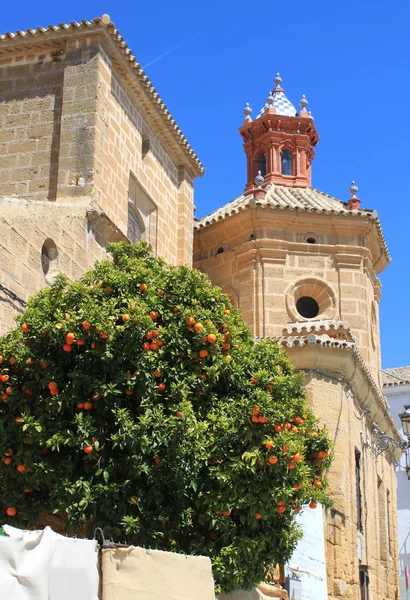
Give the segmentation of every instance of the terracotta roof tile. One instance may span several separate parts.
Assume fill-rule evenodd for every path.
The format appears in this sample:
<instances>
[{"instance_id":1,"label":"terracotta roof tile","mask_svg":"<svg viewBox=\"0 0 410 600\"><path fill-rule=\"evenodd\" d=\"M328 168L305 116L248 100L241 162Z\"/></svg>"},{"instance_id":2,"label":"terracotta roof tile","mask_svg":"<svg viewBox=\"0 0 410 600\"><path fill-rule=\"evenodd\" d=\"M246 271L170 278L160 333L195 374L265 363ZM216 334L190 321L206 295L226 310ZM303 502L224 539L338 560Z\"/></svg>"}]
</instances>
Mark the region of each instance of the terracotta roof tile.
<instances>
[{"instance_id":1,"label":"terracotta roof tile","mask_svg":"<svg viewBox=\"0 0 410 600\"><path fill-rule=\"evenodd\" d=\"M410 384L410 365L405 367L401 367L386 369L382 371L382 380L384 386L397 386L401 385Z\"/></svg>"},{"instance_id":2,"label":"terracotta roof tile","mask_svg":"<svg viewBox=\"0 0 410 600\"><path fill-rule=\"evenodd\" d=\"M369 219L375 222L381 246L387 256L388 262L391 259L376 211L371 209L350 210L345 202L338 199L312 187L298 188L287 187L270 183L265 186L266 194L263 199L255 199L253 194L243 194L216 210L197 221L195 225L197 229L208 227L235 214L253 207L258 207L283 210L289 210L327 214L332 214Z\"/></svg>"}]
</instances>

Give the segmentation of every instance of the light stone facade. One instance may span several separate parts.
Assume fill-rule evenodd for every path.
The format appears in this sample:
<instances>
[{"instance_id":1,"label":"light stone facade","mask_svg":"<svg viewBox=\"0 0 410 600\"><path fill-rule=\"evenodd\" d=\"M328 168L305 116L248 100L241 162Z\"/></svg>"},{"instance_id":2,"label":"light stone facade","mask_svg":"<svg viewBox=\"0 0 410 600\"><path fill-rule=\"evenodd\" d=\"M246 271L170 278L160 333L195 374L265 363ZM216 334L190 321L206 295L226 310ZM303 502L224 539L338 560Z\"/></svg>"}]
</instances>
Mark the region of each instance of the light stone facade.
<instances>
[{"instance_id":1,"label":"light stone facade","mask_svg":"<svg viewBox=\"0 0 410 600\"><path fill-rule=\"evenodd\" d=\"M375 211L360 209L360 202L354 195L346 204L310 187L308 177L296 188L293 178L281 173L277 159L270 168L269 161L260 158L260 148L270 148L269 137L271 131L278 148L291 148L291 137L299 126L299 120L308 119L303 106L299 117L282 116L278 107L252 122L248 111L241 133L244 138L245 153L267 169L266 178L251 180L249 174L245 194L197 222L194 241L194 266L205 273L227 293L241 312L256 338L276 338L286 348L295 367L305 372L307 393L315 414L327 427L334 444L334 460L329 473L330 493L334 506L324 512L324 523L328 597L332 600L347 598L353 600L382 599L397 600L398 594L395 462L402 453L402 440L381 391L380 370L379 303L381 289L378 274L389 263L389 256ZM316 306L314 314L302 316L299 302L308 299ZM317 143L316 131L304 123L304 129L310 132L312 143ZM258 146L259 134L265 146Z\"/></svg>"},{"instance_id":2,"label":"light stone facade","mask_svg":"<svg viewBox=\"0 0 410 600\"><path fill-rule=\"evenodd\" d=\"M192 264L193 180L204 172L201 164L153 87L108 16L92 20L0 36L0 336L12 323L15 312L21 311L28 297L52 280L52 273L63 272L74 279L104 256L108 241L130 240L130 219L136 219L137 229L152 245L155 252L173 264ZM144 224L143 211L137 200L131 205L129 194L131 178L136 182L151 215ZM50 263L46 274L42 268L42 260Z\"/></svg>"}]
</instances>

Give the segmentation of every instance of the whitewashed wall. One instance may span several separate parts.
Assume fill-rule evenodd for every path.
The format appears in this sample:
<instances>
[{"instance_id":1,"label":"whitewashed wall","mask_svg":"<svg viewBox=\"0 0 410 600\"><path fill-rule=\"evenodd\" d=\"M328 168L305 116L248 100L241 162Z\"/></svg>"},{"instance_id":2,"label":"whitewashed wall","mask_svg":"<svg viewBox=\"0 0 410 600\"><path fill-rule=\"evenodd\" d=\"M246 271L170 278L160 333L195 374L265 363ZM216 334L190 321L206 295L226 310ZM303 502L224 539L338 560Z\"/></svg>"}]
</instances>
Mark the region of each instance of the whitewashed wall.
<instances>
[{"instance_id":1,"label":"whitewashed wall","mask_svg":"<svg viewBox=\"0 0 410 600\"><path fill-rule=\"evenodd\" d=\"M399 558L400 596L400 600L410 600L410 588L407 588L406 581L406 566L410 574L410 482L405 471L406 463L405 453L403 454L400 462L396 467L397 489L398 538ZM385 386L383 391L389 403L392 415L400 431L402 431L400 419L398 415L404 411L404 404L410 404L410 383L405 385L389 386Z\"/></svg>"},{"instance_id":2,"label":"whitewashed wall","mask_svg":"<svg viewBox=\"0 0 410 600\"><path fill-rule=\"evenodd\" d=\"M294 600L327 600L328 596L327 592L326 569L323 515L322 507L319 503L316 509L305 508L298 518L303 530L304 534L285 570L286 575L294 574L301 580L300 587L300 596L295 590ZM292 600L292 593L289 598Z\"/></svg>"}]
</instances>

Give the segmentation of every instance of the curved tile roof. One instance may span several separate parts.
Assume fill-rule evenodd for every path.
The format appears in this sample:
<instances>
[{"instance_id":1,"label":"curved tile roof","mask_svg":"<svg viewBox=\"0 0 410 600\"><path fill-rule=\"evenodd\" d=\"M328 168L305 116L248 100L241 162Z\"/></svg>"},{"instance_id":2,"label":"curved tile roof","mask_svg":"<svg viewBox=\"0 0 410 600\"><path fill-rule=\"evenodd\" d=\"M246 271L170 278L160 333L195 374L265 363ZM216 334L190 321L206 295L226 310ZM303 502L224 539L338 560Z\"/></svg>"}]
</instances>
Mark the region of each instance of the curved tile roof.
<instances>
[{"instance_id":1,"label":"curved tile roof","mask_svg":"<svg viewBox=\"0 0 410 600\"><path fill-rule=\"evenodd\" d=\"M202 218L195 223L195 228L200 229L211 226L215 223L251 207L258 207L285 210L290 210L342 215L373 220L376 226L381 246L386 254L388 261L391 259L380 223L376 211L371 209L362 209L350 210L345 202L339 200L312 187L295 188L268 183L264 188L266 192L264 199L256 199L252 193L242 195Z\"/></svg>"},{"instance_id":2,"label":"curved tile roof","mask_svg":"<svg viewBox=\"0 0 410 600\"><path fill-rule=\"evenodd\" d=\"M382 381L384 386L398 386L408 384L410 384L410 365L405 367L401 367L386 369L382 371Z\"/></svg>"},{"instance_id":3,"label":"curved tile roof","mask_svg":"<svg viewBox=\"0 0 410 600\"><path fill-rule=\"evenodd\" d=\"M47 27L38 27L34 29L28 29L24 31L8 32L4 34L0 34L0 48L8 43L12 40L30 41L34 41L34 38L41 39L46 39L56 33L62 35L79 30L85 30L100 27L104 27L112 41L133 70L136 76L149 98L151 102L159 112L166 127L192 163L199 176L204 173L204 169L203 165L169 111L150 80L138 62L119 31L115 28L115 24L111 21L109 15L105 15L90 20L83 20L79 22L73 21L69 23L62 23L58 25L50 25Z\"/></svg>"}]
</instances>

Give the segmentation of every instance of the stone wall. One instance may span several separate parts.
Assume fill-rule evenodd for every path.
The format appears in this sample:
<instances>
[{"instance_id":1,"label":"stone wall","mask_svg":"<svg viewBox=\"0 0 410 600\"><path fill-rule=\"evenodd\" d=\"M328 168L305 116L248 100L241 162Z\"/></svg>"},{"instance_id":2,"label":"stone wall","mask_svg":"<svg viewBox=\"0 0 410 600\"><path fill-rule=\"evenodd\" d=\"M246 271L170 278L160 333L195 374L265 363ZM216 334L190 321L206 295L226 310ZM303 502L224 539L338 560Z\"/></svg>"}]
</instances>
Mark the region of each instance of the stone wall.
<instances>
[{"instance_id":1,"label":"stone wall","mask_svg":"<svg viewBox=\"0 0 410 600\"><path fill-rule=\"evenodd\" d=\"M360 590L358 581L359 565L358 543L361 547L361 563L369 566L370 598L396 599L397 581L397 553L396 490L394 459L383 453L376 457L371 448L366 447L362 442L372 439L371 425L349 385L333 376L311 372L307 372L307 391L314 412L328 428L330 436L334 443L334 460L329 473L329 482L334 506L325 513L326 556L329 600L344 598L360 600ZM359 531L357 524L355 449L361 453L361 489L363 513L362 518L363 532Z\"/></svg>"},{"instance_id":2,"label":"stone wall","mask_svg":"<svg viewBox=\"0 0 410 600\"><path fill-rule=\"evenodd\" d=\"M204 229L196 230L194 248L194 266L207 273L215 284L231 287L237 297L242 314L256 336L281 336L283 329L288 323L303 320L295 310L294 299L298 285L306 282L308 291L323 298L320 314L313 320L328 319L348 321L356 339L358 348L376 381L379 381L380 359L380 346L378 308L380 293L380 283L373 269L370 250L363 244L362 229L369 226L357 217L351 219L352 223L344 216L327 215L325 219L319 215L294 214L289 211L275 211L264 209L250 209ZM316 232L321 244L310 244L303 241L304 232ZM223 252L218 255L217 248L223 248Z\"/></svg>"},{"instance_id":3,"label":"stone wall","mask_svg":"<svg viewBox=\"0 0 410 600\"><path fill-rule=\"evenodd\" d=\"M15 314L22 312L29 296L51 283L57 273L62 272L72 280L76 279L97 260L101 260L105 255L105 249L108 241L119 241L125 238L108 226L86 203L50 203L46 201L32 201L2 197L0 201L0 335L4 334L13 323ZM45 243L56 244L56 253L50 252L46 270L42 253Z\"/></svg>"},{"instance_id":4,"label":"stone wall","mask_svg":"<svg viewBox=\"0 0 410 600\"><path fill-rule=\"evenodd\" d=\"M127 232L128 210L128 194L130 175L134 175L158 209L156 239L152 241L158 253L171 263L192 263L193 180L186 169L180 165L165 147L155 126L151 123L132 86L123 72L119 73L112 57L102 50L99 58L98 67L97 121L96 132L97 139L95 161L95 196L98 203L123 232Z\"/></svg>"},{"instance_id":5,"label":"stone wall","mask_svg":"<svg viewBox=\"0 0 410 600\"><path fill-rule=\"evenodd\" d=\"M297 313L295 303L299 293L316 298L320 308L318 316L311 320L347 320L357 341L357 347L375 381L379 383L380 351L378 306L380 295L380 285L372 263L375 255L374 241L369 234L370 222L358 217L296 212L252 207L195 232L194 249L194 266L209 275L212 282L222 287L235 301L254 335L260 337L280 337L288 323L308 321ZM393 455L383 453L376 457L373 444L373 422L392 428L392 424L381 402L379 392L375 392L360 361L351 349L337 351L319 346L289 348L289 356L295 366L307 372L307 388L313 411L328 428L335 445L334 463L329 473L330 493L335 505L324 515L328 593L331 600L346 598L360 600L358 544L361 549L361 564L369 566L370 598L397 599L396 492ZM356 451L360 453L360 487L363 511L362 520L363 531L359 531L357 521L356 482ZM305 241L307 231L314 234L319 243L311 244Z\"/></svg>"},{"instance_id":6,"label":"stone wall","mask_svg":"<svg viewBox=\"0 0 410 600\"><path fill-rule=\"evenodd\" d=\"M54 271L61 270L74 280L98 258L103 258L109 240L126 240L129 233L129 186L131 173L156 210L156 229L151 242L155 252L173 264L192 264L193 178L197 173L161 119L158 107L153 105L104 28L95 27L88 30L73 30L66 34L48 32L46 40L40 35L28 44L16 38L1 43L0 51L0 335L12 324L14 314L22 310L28 297L51 281L42 270L41 255L45 242L55 246L58 257L53 264ZM143 152L142 143L147 140L148 148Z\"/></svg>"}]
</instances>

